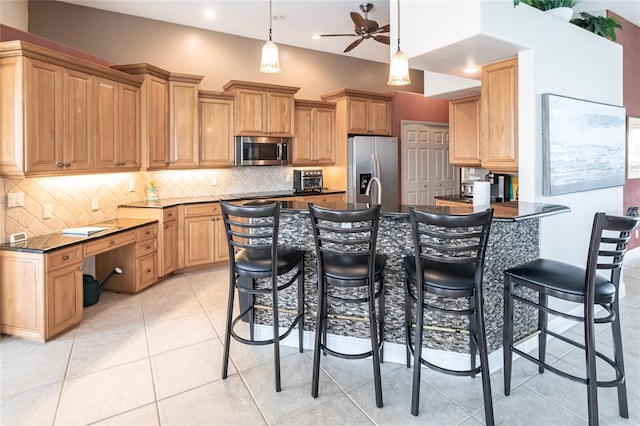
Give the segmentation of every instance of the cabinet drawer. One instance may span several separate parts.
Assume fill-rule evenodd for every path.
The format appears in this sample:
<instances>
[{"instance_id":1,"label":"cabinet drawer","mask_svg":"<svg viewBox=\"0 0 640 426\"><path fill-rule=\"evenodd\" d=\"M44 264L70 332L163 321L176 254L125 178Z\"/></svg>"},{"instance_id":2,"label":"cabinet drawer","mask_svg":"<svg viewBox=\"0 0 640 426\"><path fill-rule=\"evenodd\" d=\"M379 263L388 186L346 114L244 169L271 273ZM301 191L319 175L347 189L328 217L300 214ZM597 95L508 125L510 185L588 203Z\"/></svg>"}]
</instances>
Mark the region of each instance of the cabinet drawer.
<instances>
[{"instance_id":1,"label":"cabinet drawer","mask_svg":"<svg viewBox=\"0 0 640 426\"><path fill-rule=\"evenodd\" d=\"M137 273L138 291L142 290L157 281L157 252L152 254L144 257L139 258L137 261Z\"/></svg>"},{"instance_id":2,"label":"cabinet drawer","mask_svg":"<svg viewBox=\"0 0 640 426\"><path fill-rule=\"evenodd\" d=\"M136 237L137 241L142 241L147 239L156 238L158 234L157 233L157 225L150 225L136 230Z\"/></svg>"},{"instance_id":3,"label":"cabinet drawer","mask_svg":"<svg viewBox=\"0 0 640 426\"><path fill-rule=\"evenodd\" d=\"M205 204L189 205L185 206L185 217L196 216L205 216L212 215L221 214L221 209L219 203L208 203L210 204Z\"/></svg>"},{"instance_id":4,"label":"cabinet drawer","mask_svg":"<svg viewBox=\"0 0 640 426\"><path fill-rule=\"evenodd\" d=\"M90 242L85 244L84 249L85 256L90 256L102 253L103 252L119 247L136 242L136 234L134 230L126 232L102 238L96 241Z\"/></svg>"},{"instance_id":5,"label":"cabinet drawer","mask_svg":"<svg viewBox=\"0 0 640 426\"><path fill-rule=\"evenodd\" d=\"M66 266L75 262L82 262L82 245L79 244L72 247L65 249L59 250L46 254L47 264L47 270L51 270Z\"/></svg>"},{"instance_id":6,"label":"cabinet drawer","mask_svg":"<svg viewBox=\"0 0 640 426\"><path fill-rule=\"evenodd\" d=\"M174 207L172 208L164 209L163 212L163 221L165 222L169 221L174 220L177 218L177 209L178 208Z\"/></svg>"},{"instance_id":7,"label":"cabinet drawer","mask_svg":"<svg viewBox=\"0 0 640 426\"><path fill-rule=\"evenodd\" d=\"M136 245L136 257L140 257L155 251L157 251L158 246L158 242L157 238L152 240L144 241L139 241Z\"/></svg>"}]
</instances>

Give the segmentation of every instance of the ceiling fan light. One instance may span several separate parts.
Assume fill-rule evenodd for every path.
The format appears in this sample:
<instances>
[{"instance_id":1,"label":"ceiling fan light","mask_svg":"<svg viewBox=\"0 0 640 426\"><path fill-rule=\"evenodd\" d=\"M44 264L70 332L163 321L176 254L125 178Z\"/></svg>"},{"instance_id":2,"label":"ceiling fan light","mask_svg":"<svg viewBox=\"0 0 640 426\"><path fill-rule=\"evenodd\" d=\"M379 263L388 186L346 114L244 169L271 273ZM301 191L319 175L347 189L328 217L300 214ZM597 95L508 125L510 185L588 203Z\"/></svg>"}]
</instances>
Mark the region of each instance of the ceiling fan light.
<instances>
[{"instance_id":1,"label":"ceiling fan light","mask_svg":"<svg viewBox=\"0 0 640 426\"><path fill-rule=\"evenodd\" d=\"M259 71L264 73L271 74L279 73L281 70L279 60L278 48L274 42L268 39L262 49L262 57L260 66Z\"/></svg>"},{"instance_id":2,"label":"ceiling fan light","mask_svg":"<svg viewBox=\"0 0 640 426\"><path fill-rule=\"evenodd\" d=\"M393 86L401 86L410 84L409 70L408 59L400 49L398 49L395 55L391 58L389 70L389 78L387 84Z\"/></svg>"}]
</instances>

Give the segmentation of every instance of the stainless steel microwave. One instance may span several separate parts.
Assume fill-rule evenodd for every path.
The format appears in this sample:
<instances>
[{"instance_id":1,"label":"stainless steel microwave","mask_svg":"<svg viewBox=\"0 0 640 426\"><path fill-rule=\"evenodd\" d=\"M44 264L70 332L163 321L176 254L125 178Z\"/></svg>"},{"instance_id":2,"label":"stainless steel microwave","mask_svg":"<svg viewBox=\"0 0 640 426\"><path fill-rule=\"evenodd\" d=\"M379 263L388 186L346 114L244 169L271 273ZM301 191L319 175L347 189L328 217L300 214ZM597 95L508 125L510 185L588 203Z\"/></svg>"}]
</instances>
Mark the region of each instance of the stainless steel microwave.
<instances>
[{"instance_id":1,"label":"stainless steel microwave","mask_svg":"<svg viewBox=\"0 0 640 426\"><path fill-rule=\"evenodd\" d=\"M258 165L286 165L290 164L290 154L289 150L290 146L291 138L273 137L235 136L235 162L237 166Z\"/></svg>"}]
</instances>

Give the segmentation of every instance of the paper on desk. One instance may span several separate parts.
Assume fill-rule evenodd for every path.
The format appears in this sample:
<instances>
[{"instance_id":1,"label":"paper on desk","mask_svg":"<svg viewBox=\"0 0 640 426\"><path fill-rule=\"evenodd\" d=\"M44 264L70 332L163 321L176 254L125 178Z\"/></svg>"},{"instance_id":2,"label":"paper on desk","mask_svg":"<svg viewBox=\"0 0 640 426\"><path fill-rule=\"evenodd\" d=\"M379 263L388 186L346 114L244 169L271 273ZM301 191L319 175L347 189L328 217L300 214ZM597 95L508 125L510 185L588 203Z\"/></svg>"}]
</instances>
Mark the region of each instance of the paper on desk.
<instances>
[{"instance_id":1,"label":"paper on desk","mask_svg":"<svg viewBox=\"0 0 640 426\"><path fill-rule=\"evenodd\" d=\"M85 236L108 229L107 227L95 227L88 226L84 227L72 228L63 229L62 232L63 235L70 235Z\"/></svg>"}]
</instances>

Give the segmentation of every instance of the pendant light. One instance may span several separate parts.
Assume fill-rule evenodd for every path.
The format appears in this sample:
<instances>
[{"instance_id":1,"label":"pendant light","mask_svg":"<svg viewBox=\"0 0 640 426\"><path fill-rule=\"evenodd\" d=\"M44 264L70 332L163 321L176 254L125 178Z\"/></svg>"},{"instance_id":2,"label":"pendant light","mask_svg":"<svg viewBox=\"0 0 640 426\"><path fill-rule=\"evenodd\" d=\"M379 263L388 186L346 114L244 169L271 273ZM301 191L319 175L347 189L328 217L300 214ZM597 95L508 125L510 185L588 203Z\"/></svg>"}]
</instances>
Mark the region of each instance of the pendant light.
<instances>
[{"instance_id":1,"label":"pendant light","mask_svg":"<svg viewBox=\"0 0 640 426\"><path fill-rule=\"evenodd\" d=\"M400 0L397 0L397 13L398 17L397 34L398 34L397 41L397 51L393 57L391 58L389 70L389 78L387 84L393 86L401 86L410 84L408 60L404 54L400 49Z\"/></svg>"},{"instance_id":2,"label":"pendant light","mask_svg":"<svg viewBox=\"0 0 640 426\"><path fill-rule=\"evenodd\" d=\"M278 49L276 45L272 40L272 0L269 0L269 38L262 49L262 57L259 71L264 73L273 74L280 72L281 68L280 67L278 53Z\"/></svg>"}]
</instances>

